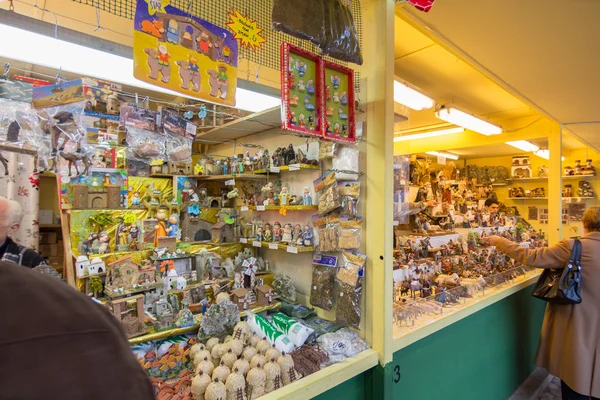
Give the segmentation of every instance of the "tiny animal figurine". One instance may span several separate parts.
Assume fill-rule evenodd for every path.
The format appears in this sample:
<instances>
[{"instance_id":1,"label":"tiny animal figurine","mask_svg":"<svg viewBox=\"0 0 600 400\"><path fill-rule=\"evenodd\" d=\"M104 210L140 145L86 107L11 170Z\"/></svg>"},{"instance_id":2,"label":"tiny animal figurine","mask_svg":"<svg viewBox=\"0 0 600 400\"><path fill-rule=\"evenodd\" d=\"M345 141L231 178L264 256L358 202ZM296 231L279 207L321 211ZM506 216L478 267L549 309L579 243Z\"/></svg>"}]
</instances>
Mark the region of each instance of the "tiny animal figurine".
<instances>
[{"instance_id":1,"label":"tiny animal figurine","mask_svg":"<svg viewBox=\"0 0 600 400\"><path fill-rule=\"evenodd\" d=\"M68 163L69 176L73 176L72 173L72 166L74 165L76 169L76 175L80 175L77 163L81 161L84 165L83 175L87 175L89 171L90 161L88 157L81 149L81 144L79 143L75 152L73 153L66 153L62 151L60 153L61 157L67 161Z\"/></svg>"}]
</instances>

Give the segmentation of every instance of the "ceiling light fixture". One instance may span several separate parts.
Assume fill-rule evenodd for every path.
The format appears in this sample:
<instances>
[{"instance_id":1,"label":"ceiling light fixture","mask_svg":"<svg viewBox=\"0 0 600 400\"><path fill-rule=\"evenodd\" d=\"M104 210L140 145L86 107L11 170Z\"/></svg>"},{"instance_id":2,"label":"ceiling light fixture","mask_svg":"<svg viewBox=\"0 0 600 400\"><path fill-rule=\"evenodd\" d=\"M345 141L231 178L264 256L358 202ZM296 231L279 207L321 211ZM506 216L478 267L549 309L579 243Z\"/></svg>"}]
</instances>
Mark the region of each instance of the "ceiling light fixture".
<instances>
[{"instance_id":1,"label":"ceiling light fixture","mask_svg":"<svg viewBox=\"0 0 600 400\"><path fill-rule=\"evenodd\" d=\"M80 75L87 76L181 97L197 100L199 99L146 83L135 79L133 75L133 60L110 53L47 36L6 25L0 23L0 38L12 38L8 40L0 40L0 56L32 64L50 68L58 69ZM241 88L236 88L236 108L251 112L260 112L280 105L281 99Z\"/></svg>"},{"instance_id":2,"label":"ceiling light fixture","mask_svg":"<svg viewBox=\"0 0 600 400\"><path fill-rule=\"evenodd\" d=\"M398 136L393 139L394 142L397 142L411 140L426 138L438 136L459 133L464 132L466 128L459 127L454 128L443 129L407 135Z\"/></svg>"},{"instance_id":3,"label":"ceiling light fixture","mask_svg":"<svg viewBox=\"0 0 600 400\"><path fill-rule=\"evenodd\" d=\"M436 117L440 119L485 135L494 135L502 133L502 128L496 125L490 123L484 120L464 112L453 107L444 107L436 111Z\"/></svg>"},{"instance_id":4,"label":"ceiling light fixture","mask_svg":"<svg viewBox=\"0 0 600 400\"><path fill-rule=\"evenodd\" d=\"M528 141L524 140L520 140L516 141L506 142L506 144L521 150L525 152L536 152L540 150L540 148L532 143Z\"/></svg>"},{"instance_id":5,"label":"ceiling light fixture","mask_svg":"<svg viewBox=\"0 0 600 400\"><path fill-rule=\"evenodd\" d=\"M544 159L549 160L550 158L550 153L548 149L540 149L536 151L535 150L534 154L539 157ZM566 158L563 155L561 158L561 161L565 161Z\"/></svg>"},{"instance_id":6,"label":"ceiling light fixture","mask_svg":"<svg viewBox=\"0 0 600 400\"><path fill-rule=\"evenodd\" d=\"M453 154L448 153L433 151L430 152L426 152L426 154L442 157L453 160L458 160L460 156Z\"/></svg>"},{"instance_id":7,"label":"ceiling light fixture","mask_svg":"<svg viewBox=\"0 0 600 400\"><path fill-rule=\"evenodd\" d=\"M406 83L395 80L394 83L394 101L417 111L433 108L435 105L435 101L431 98L412 88Z\"/></svg>"}]
</instances>

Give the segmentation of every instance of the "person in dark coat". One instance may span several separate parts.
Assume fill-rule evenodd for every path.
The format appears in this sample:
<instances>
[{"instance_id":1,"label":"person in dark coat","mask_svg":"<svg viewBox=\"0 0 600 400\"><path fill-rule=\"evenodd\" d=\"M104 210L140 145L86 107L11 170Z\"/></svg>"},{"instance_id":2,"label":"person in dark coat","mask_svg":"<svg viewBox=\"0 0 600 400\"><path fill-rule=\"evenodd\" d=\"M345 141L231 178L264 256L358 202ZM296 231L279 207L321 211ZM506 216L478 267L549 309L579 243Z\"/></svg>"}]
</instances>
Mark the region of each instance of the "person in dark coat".
<instances>
[{"instance_id":1,"label":"person in dark coat","mask_svg":"<svg viewBox=\"0 0 600 400\"><path fill-rule=\"evenodd\" d=\"M4 361L0 363L0 398L15 400L48 399L75 400L153 400L154 394L149 379L136 360L119 323L104 306L97 304L62 281L27 268L22 268L11 262L0 261L0 302L1 306L0 352Z\"/></svg>"},{"instance_id":2,"label":"person in dark coat","mask_svg":"<svg viewBox=\"0 0 600 400\"><path fill-rule=\"evenodd\" d=\"M0 261L10 261L26 267L32 268L47 265L45 259L32 249L26 247L16 243L12 239L20 227L23 216L23 211L21 205L17 202L13 200L9 200L4 197L0 197Z\"/></svg>"}]
</instances>

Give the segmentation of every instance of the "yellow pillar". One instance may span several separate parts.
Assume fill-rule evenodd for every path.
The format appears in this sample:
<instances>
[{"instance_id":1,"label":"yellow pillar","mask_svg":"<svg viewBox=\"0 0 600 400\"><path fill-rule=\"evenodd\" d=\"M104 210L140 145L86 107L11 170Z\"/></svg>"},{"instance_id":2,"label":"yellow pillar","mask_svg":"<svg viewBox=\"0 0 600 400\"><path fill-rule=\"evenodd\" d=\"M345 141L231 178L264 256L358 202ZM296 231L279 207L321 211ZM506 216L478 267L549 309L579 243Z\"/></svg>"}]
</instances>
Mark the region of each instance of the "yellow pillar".
<instances>
[{"instance_id":1,"label":"yellow pillar","mask_svg":"<svg viewBox=\"0 0 600 400\"><path fill-rule=\"evenodd\" d=\"M366 311L372 316L367 318L366 334L373 348L379 353L380 363L384 365L392 360L392 326L393 216L392 202L393 196L393 124L394 36L394 0L368 0L363 3L365 7L364 18L365 33L363 50L365 63L363 69L366 82L367 116L366 129L367 179L366 203L368 215L366 219L367 249L368 262L366 271L367 281Z\"/></svg>"},{"instance_id":2,"label":"yellow pillar","mask_svg":"<svg viewBox=\"0 0 600 400\"><path fill-rule=\"evenodd\" d=\"M550 155L549 166L548 193L548 235L549 245L555 244L562 239L562 173L562 125L555 124L555 127L551 131L548 138L548 147Z\"/></svg>"}]
</instances>

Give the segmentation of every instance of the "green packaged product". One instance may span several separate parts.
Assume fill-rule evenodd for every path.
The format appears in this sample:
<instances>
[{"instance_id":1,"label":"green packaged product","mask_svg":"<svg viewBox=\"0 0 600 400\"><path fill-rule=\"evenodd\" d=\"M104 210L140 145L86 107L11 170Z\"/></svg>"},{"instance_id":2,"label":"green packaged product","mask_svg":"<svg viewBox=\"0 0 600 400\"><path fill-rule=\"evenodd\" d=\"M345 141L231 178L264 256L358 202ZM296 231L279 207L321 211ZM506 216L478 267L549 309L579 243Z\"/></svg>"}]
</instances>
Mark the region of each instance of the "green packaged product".
<instances>
[{"instance_id":1,"label":"green packaged product","mask_svg":"<svg viewBox=\"0 0 600 400\"><path fill-rule=\"evenodd\" d=\"M308 327L301 322L291 318L286 315L282 313L276 313L272 319L272 323L275 327L288 336L295 346L299 347L303 345L306 341L309 336L313 333L314 329Z\"/></svg>"},{"instance_id":2,"label":"green packaged product","mask_svg":"<svg viewBox=\"0 0 600 400\"><path fill-rule=\"evenodd\" d=\"M345 326L340 325L330 321L315 316L304 320L305 324L314 329L315 331L309 340L310 341L315 339L319 336L326 333L335 332Z\"/></svg>"},{"instance_id":3,"label":"green packaged product","mask_svg":"<svg viewBox=\"0 0 600 400\"><path fill-rule=\"evenodd\" d=\"M316 315L315 311L307 307L300 305L296 304L292 304L285 302L281 302L280 311L284 313L288 316L294 318L305 319Z\"/></svg>"}]
</instances>

